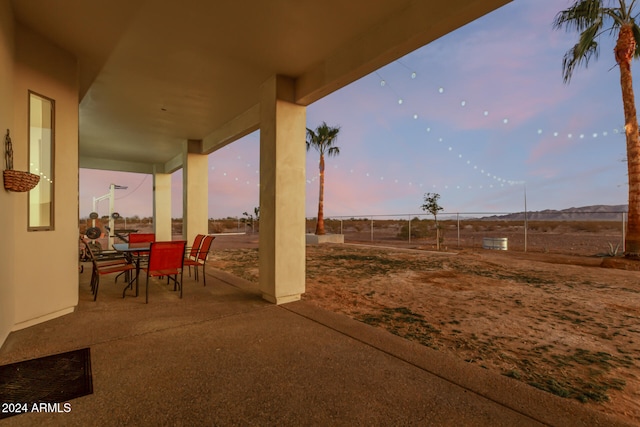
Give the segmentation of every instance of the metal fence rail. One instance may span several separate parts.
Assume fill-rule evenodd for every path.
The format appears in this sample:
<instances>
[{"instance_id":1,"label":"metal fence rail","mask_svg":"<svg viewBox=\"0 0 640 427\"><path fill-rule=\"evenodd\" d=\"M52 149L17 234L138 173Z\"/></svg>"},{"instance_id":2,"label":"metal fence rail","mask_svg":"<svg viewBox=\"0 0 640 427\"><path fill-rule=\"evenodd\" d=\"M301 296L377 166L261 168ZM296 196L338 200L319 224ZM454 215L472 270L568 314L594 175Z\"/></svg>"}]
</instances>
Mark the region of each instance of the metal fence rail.
<instances>
[{"instance_id":1,"label":"metal fence rail","mask_svg":"<svg viewBox=\"0 0 640 427\"><path fill-rule=\"evenodd\" d=\"M545 211L529 213L485 212L470 212L440 213L438 217L438 227L441 231L441 245L450 248L481 247L491 238L500 249L526 251L553 252L584 255L613 255L623 253L627 218L627 213L622 211L608 212L572 212ZM405 245L436 245L435 221L432 215L420 213L414 214L335 216L325 218L326 233L343 234L346 242L376 242ZM315 229L315 218L307 218L307 233L313 233ZM496 239L503 239L505 248L500 247Z\"/></svg>"}]
</instances>

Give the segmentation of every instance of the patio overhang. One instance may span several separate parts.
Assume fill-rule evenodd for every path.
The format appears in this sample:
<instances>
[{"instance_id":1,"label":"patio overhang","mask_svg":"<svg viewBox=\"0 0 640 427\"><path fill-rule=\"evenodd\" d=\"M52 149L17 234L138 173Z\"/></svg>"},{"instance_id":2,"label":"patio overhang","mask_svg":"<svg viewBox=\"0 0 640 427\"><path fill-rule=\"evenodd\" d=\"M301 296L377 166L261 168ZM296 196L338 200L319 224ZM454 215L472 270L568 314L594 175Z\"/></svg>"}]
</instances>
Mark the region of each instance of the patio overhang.
<instances>
[{"instance_id":1,"label":"patio overhang","mask_svg":"<svg viewBox=\"0 0 640 427\"><path fill-rule=\"evenodd\" d=\"M457 0L452 2L399 0L374 0L306 2L292 2L287 0L230 2L190 0L184 2L133 0L117 0L105 2L31 0L11 2L17 20L77 57L79 68L80 124L79 167L127 171L150 171L153 165L168 165L181 155L184 140L202 140L202 154L208 154L259 128L259 97L261 85L275 75L287 76L295 82L295 104L306 106L400 57L509 2L505 0Z\"/></svg>"},{"instance_id":2,"label":"patio overhang","mask_svg":"<svg viewBox=\"0 0 640 427\"><path fill-rule=\"evenodd\" d=\"M183 207L184 237L191 242L195 233L208 233L207 155L254 131L260 129L260 286L264 298L275 303L294 301L304 292L305 246L305 144L306 106L506 3L511 0L334 0L312 1L272 0L219 1L201 0L120 0L98 1L74 0L0 0L0 92L9 96L0 97L0 129L11 129L16 169L28 169L29 122L27 95L32 90L55 100L55 146L52 158L55 185L54 228L36 233L27 231L28 203L25 194L0 193L0 233L3 237L0 268L6 275L0 286L0 345L10 332L52 319L73 311L78 301L77 260L79 168L147 173L154 175L154 226L160 239L171 239L170 173L183 169ZM33 248L49 255L38 270L29 265Z\"/></svg>"}]
</instances>

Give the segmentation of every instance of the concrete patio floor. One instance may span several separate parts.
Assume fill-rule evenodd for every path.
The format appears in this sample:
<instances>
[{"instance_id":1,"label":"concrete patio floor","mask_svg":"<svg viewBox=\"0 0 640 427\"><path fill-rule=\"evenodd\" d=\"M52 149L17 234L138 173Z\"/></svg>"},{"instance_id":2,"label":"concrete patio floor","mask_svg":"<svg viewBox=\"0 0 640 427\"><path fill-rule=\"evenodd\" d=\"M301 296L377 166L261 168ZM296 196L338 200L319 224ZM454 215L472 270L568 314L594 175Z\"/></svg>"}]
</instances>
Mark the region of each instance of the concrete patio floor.
<instances>
[{"instance_id":1,"label":"concrete patio floor","mask_svg":"<svg viewBox=\"0 0 640 427\"><path fill-rule=\"evenodd\" d=\"M90 264L81 275L80 301L76 312L42 324L11 333L0 352L0 365L90 346L94 393L71 401L70 413L34 413L15 416L0 422L4 426L170 425L315 426L395 425L462 426L618 426L627 423L588 409L576 402L551 395L517 381L442 355L438 352L338 314L328 312L304 301L275 306L261 299L257 286L212 268L207 271L207 286L186 277L182 301L163 282L152 282L149 305L144 304L144 285L140 297L121 298L122 283L114 285L111 276L104 277L97 302L93 302L89 289Z\"/></svg>"}]
</instances>

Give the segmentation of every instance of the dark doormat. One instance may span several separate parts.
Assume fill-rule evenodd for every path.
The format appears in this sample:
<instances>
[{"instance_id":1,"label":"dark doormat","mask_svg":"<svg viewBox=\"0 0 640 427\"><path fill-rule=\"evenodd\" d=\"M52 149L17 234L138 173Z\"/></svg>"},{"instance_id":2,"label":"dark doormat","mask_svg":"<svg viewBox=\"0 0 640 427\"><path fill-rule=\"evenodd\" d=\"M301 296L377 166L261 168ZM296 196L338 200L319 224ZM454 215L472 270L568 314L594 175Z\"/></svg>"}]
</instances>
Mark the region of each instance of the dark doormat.
<instances>
[{"instance_id":1,"label":"dark doormat","mask_svg":"<svg viewBox=\"0 0 640 427\"><path fill-rule=\"evenodd\" d=\"M0 419L27 412L64 412L68 412L70 406L63 404L72 399L93 393L90 353L89 347L82 349L1 366L0 367Z\"/></svg>"}]
</instances>

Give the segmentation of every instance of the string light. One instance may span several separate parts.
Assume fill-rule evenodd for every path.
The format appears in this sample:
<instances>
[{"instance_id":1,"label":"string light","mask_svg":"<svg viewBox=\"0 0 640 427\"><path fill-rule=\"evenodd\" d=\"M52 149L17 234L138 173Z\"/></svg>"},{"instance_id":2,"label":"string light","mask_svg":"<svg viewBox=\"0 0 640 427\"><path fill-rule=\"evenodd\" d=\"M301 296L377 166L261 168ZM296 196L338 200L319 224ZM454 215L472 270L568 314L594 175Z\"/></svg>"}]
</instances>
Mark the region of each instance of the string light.
<instances>
[{"instance_id":1,"label":"string light","mask_svg":"<svg viewBox=\"0 0 640 427\"><path fill-rule=\"evenodd\" d=\"M483 175L498 182L502 188L505 184L510 185L521 185L525 182L521 180L504 179L492 174L482 169L479 171ZM591 134L592 138L597 138L600 136L608 136L608 131L604 131L599 134L595 132ZM479 167L469 160L466 160L465 164L477 171ZM436 91L440 94L444 94L447 89L443 86L439 86ZM510 121L508 117L504 117L502 120L502 124L509 125ZM484 117L490 117L490 111L485 109L482 113ZM460 107L467 107L467 100L462 100L460 103ZM544 134L543 128L538 128L536 131L539 136ZM394 91L392 91L397 98L401 100L400 104L403 103L402 98ZM582 133L578 135L580 139L585 139L586 135ZM552 135L557 138L560 134L555 130ZM433 128L427 127L425 132L431 133ZM573 139L573 133L569 133L566 138ZM619 129L613 129L613 133L616 134L620 133ZM438 142L443 142L445 138L441 137L438 137ZM415 112L412 117L416 119L420 116ZM454 150L452 146L448 146L448 151L451 152ZM459 159L464 158L463 154L457 154ZM404 63L398 61L403 67L408 68ZM383 81L384 81L378 72L375 73ZM460 184L455 186L456 189L461 188ZM470 189L475 188L470 185L466 187ZM412 79L415 79L416 74L412 74ZM476 188L484 188L481 184ZM488 188L494 188L493 183ZM412 181L408 183L412 186ZM445 188L449 188L448 184Z\"/></svg>"},{"instance_id":2,"label":"string light","mask_svg":"<svg viewBox=\"0 0 640 427\"><path fill-rule=\"evenodd\" d=\"M383 176L374 176L370 173L352 168L348 169L349 174L362 176L368 179L374 179L380 182L386 182L398 185L406 185L412 188L422 188L427 186L436 190L440 188L447 190L451 189L463 191L468 190L487 190L509 186L524 185L524 180L503 178L480 166L463 153L457 152L456 147L449 144L445 146L446 152L451 153L464 165L484 179L492 180L488 183L466 184L460 183L456 184L452 183L442 184L427 183L414 179L409 180L405 183L397 178L388 179ZM398 94L389 83L379 72L373 73L378 77L380 87L391 92L399 105L406 105L405 99ZM583 133L577 134L580 139L586 139L588 134L593 138L607 137L610 133L617 134L621 133L620 129L615 128L610 131ZM434 128L430 126L425 128L425 133L431 137L425 141L433 140L442 143L446 140L443 135L434 135ZM402 62L396 61L401 65L411 71L410 76L411 80L415 80L419 75ZM314 185L319 178L318 174L306 179L307 185ZM468 98L457 101L460 108L466 108L469 104ZM250 180L241 180L234 176L233 181L241 184L252 185ZM447 92L445 86L437 86L436 92L442 96ZM480 109L482 116L489 119L492 113L487 109ZM548 133L542 128L534 129L535 134L541 136ZM507 127L510 123L509 117L503 117L500 122ZM560 132L554 131L547 134L560 139ZM417 121L421 115L414 111L410 116ZM573 139L575 133L568 133L565 138ZM259 182L259 170L254 170L256 174ZM339 169L339 164L333 164L334 169ZM210 170L219 172L213 165ZM228 177L227 172L221 172L224 177ZM247 168L251 167L251 163L246 163ZM239 161L241 156L236 156Z\"/></svg>"}]
</instances>

